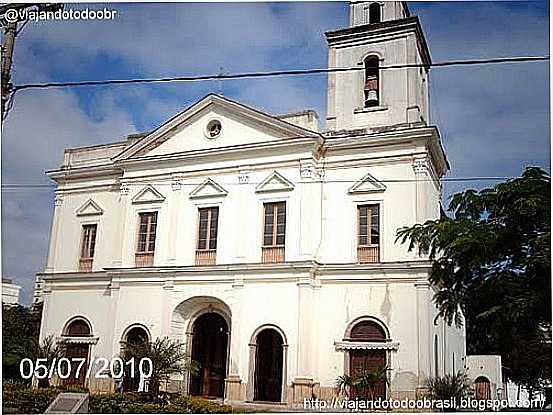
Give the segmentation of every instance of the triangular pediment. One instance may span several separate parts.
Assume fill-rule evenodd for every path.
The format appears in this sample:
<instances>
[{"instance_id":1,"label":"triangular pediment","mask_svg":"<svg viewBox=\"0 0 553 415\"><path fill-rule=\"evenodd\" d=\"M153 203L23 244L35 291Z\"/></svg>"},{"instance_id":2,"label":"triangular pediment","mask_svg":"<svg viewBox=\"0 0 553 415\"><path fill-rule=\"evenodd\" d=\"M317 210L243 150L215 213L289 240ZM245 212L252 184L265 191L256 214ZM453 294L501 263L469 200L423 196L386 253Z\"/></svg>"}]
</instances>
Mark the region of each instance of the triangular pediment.
<instances>
[{"instance_id":1,"label":"triangular pediment","mask_svg":"<svg viewBox=\"0 0 553 415\"><path fill-rule=\"evenodd\" d=\"M78 210L77 208L76 215L79 216L87 216L100 215L104 213L104 211L96 202L91 199L88 199Z\"/></svg>"},{"instance_id":2,"label":"triangular pediment","mask_svg":"<svg viewBox=\"0 0 553 415\"><path fill-rule=\"evenodd\" d=\"M287 122L276 117L216 94L209 94L153 131L127 147L112 159L118 161L147 157L155 157L191 151L258 143L287 138L309 137L318 138L318 133ZM220 123L219 133L211 138L209 132L209 124L215 121Z\"/></svg>"},{"instance_id":3,"label":"triangular pediment","mask_svg":"<svg viewBox=\"0 0 553 415\"><path fill-rule=\"evenodd\" d=\"M189 197L192 199L199 198L204 198L223 197L227 195L228 193L224 188L211 179L208 179L198 186L191 192Z\"/></svg>"},{"instance_id":4,"label":"triangular pediment","mask_svg":"<svg viewBox=\"0 0 553 415\"><path fill-rule=\"evenodd\" d=\"M286 191L290 191L294 189L294 184L276 171L274 171L257 186L255 190L257 193L270 192Z\"/></svg>"},{"instance_id":5,"label":"triangular pediment","mask_svg":"<svg viewBox=\"0 0 553 415\"><path fill-rule=\"evenodd\" d=\"M368 173L362 178L351 186L348 190L348 194L361 194L370 193L381 192L386 190L386 186L370 174Z\"/></svg>"},{"instance_id":6,"label":"triangular pediment","mask_svg":"<svg viewBox=\"0 0 553 415\"><path fill-rule=\"evenodd\" d=\"M151 185L147 185L138 192L132 199L132 204L149 203L160 203L164 201L165 197L157 190Z\"/></svg>"}]
</instances>

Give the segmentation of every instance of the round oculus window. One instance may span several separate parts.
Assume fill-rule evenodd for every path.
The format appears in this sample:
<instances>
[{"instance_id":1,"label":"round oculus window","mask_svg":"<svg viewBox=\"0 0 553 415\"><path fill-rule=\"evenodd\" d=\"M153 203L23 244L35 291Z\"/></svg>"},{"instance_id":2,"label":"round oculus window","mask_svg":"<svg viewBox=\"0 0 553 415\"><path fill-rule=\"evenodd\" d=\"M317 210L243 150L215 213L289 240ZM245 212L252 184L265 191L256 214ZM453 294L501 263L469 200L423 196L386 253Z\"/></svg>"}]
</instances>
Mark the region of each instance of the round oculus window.
<instances>
[{"instance_id":1,"label":"round oculus window","mask_svg":"<svg viewBox=\"0 0 553 415\"><path fill-rule=\"evenodd\" d=\"M207 137L211 139L217 138L221 133L222 127L221 123L218 119L214 119L210 121L209 121L206 127L206 131L205 132Z\"/></svg>"}]
</instances>

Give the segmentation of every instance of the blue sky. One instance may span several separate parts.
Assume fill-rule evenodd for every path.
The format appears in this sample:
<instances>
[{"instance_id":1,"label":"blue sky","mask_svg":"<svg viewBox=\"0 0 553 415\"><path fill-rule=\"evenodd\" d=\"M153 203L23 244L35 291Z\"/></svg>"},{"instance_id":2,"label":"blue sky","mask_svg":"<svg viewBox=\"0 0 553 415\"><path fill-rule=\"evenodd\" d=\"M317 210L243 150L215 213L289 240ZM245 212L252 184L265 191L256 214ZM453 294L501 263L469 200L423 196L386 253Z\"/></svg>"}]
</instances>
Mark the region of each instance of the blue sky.
<instances>
[{"instance_id":1,"label":"blue sky","mask_svg":"<svg viewBox=\"0 0 553 415\"><path fill-rule=\"evenodd\" d=\"M327 51L323 32L348 26L348 6L344 2L254 3L110 4L106 6L119 12L115 21L30 22L17 39L13 77L15 83L212 74L226 72L257 71L327 67ZM214 91L271 113L281 113L313 108L324 118L326 110L326 74L312 76L214 82L74 88L24 91L18 96L4 128L2 140L2 183L49 183L43 171L60 166L64 148L118 141L128 134L153 129L207 93ZM438 125L452 168L449 177L500 176L518 176L525 165L550 166L549 63L522 63L506 65L431 69L432 123ZM549 54L549 3L544 2L410 2L410 11L420 17L434 61L456 59ZM2 191L2 272L23 286L23 302L30 302L36 272L44 269L53 205L53 191L46 189L19 189ZM445 196L468 187L480 187L489 183L445 183ZM66 7L85 9L85 3ZM96 3L87 7L102 8L103 4Z\"/></svg>"}]
</instances>

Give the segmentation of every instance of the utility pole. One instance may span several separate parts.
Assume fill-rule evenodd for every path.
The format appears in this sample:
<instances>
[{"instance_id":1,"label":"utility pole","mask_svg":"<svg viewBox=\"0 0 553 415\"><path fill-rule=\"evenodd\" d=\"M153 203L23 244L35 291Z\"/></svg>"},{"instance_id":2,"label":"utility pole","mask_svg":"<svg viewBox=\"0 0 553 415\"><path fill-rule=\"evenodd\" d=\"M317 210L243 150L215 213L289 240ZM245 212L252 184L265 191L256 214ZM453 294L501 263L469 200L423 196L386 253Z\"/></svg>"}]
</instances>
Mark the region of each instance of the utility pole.
<instances>
[{"instance_id":1,"label":"utility pole","mask_svg":"<svg viewBox=\"0 0 553 415\"><path fill-rule=\"evenodd\" d=\"M14 10L21 14L17 16L23 16L22 10L36 7L38 11L55 11L63 8L63 3L17 3L9 4L0 4L0 25L4 26L4 41L1 47L1 58L0 81L1 115L2 126L9 109L7 106L12 92L13 86L11 82L11 69L12 69L15 40L21 29L18 31L18 19L12 16L8 21L6 18L6 12Z\"/></svg>"},{"instance_id":2,"label":"utility pole","mask_svg":"<svg viewBox=\"0 0 553 415\"><path fill-rule=\"evenodd\" d=\"M4 43L1 50L2 54L1 59L1 74L0 78L1 86L1 110L2 124L4 120L6 112L6 105L12 88L11 79L11 70L13 58L13 53L16 35L17 35L17 22L11 22L6 25L4 32Z\"/></svg>"}]
</instances>

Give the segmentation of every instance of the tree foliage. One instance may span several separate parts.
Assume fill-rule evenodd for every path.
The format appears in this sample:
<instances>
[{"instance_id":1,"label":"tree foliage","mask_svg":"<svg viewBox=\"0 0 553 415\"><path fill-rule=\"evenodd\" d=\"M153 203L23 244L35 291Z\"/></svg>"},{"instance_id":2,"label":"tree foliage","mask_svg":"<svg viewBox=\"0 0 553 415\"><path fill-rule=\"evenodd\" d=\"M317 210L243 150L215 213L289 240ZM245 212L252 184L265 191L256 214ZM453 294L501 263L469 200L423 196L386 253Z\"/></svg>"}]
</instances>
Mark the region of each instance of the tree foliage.
<instances>
[{"instance_id":1,"label":"tree foliage","mask_svg":"<svg viewBox=\"0 0 553 415\"><path fill-rule=\"evenodd\" d=\"M19 305L2 305L2 361L3 379L22 380L19 368L20 361L24 358L29 358L34 361L38 356L39 350L39 338L42 310L42 303L27 307Z\"/></svg>"},{"instance_id":2,"label":"tree foliage","mask_svg":"<svg viewBox=\"0 0 553 415\"><path fill-rule=\"evenodd\" d=\"M454 374L446 374L441 377L440 376L427 378L425 384L428 390L429 396L431 399L445 401L455 397L457 402L471 395L472 391L471 383L467 375L463 372L460 371Z\"/></svg>"},{"instance_id":3,"label":"tree foliage","mask_svg":"<svg viewBox=\"0 0 553 415\"><path fill-rule=\"evenodd\" d=\"M141 359L148 358L152 361L152 375L150 378L150 390L152 394L157 395L159 391L160 383L162 380L174 374L183 374L189 371L193 372L197 370L197 365L190 361L189 357L185 350L185 344L171 339L167 337L157 338L154 342L136 343L132 343L128 345L125 351L124 361L128 361L129 359L134 357L137 363L136 369ZM133 376L139 376L138 371Z\"/></svg>"},{"instance_id":4,"label":"tree foliage","mask_svg":"<svg viewBox=\"0 0 553 415\"><path fill-rule=\"evenodd\" d=\"M448 209L453 215L398 230L397 239L403 243L409 242L409 250L418 249L420 255L428 255L432 262L430 281L437 289L434 298L440 314L449 324L463 325L463 314L466 320L468 353L501 354L509 377L532 388L538 379L550 378L551 296L551 243L550 176L540 168L528 167L519 178L511 179L480 191L469 190L453 195Z\"/></svg>"}]
</instances>

